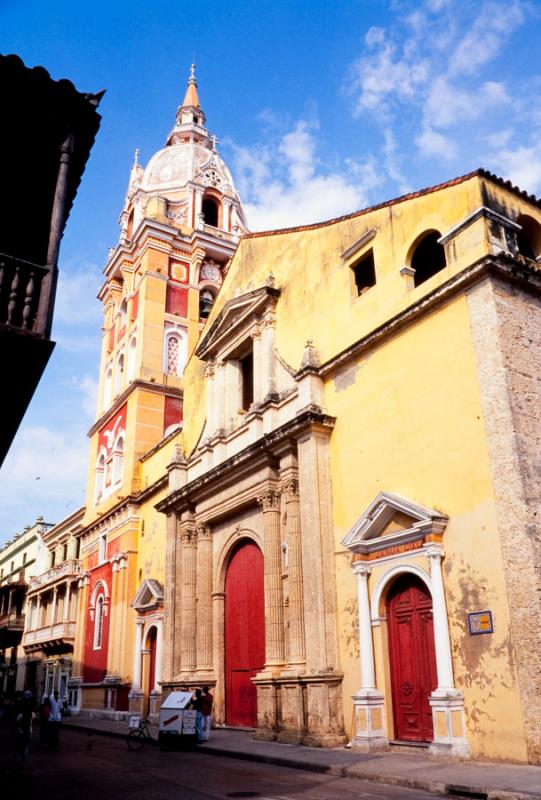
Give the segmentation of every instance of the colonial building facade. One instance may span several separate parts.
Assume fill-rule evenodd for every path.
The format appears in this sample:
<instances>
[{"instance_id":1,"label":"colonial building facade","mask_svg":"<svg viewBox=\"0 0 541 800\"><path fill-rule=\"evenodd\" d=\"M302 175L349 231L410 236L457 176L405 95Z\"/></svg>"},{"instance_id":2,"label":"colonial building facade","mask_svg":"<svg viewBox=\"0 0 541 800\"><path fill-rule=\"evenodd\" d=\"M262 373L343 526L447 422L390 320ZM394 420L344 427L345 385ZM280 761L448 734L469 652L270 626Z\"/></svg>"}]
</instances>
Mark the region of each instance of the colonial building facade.
<instances>
[{"instance_id":1,"label":"colonial building facade","mask_svg":"<svg viewBox=\"0 0 541 800\"><path fill-rule=\"evenodd\" d=\"M182 374L222 283L228 265L245 227L242 208L229 170L217 152L217 139L207 131L192 67L186 93L164 148L155 154L144 169L135 158L122 215L119 244L110 251L100 295L104 313L98 416L90 432L90 459L86 509L81 536L82 587L74 670L69 686L76 689L82 708L118 716L131 708L155 708L161 691L160 672L163 637L163 592L165 549L165 519L153 509L166 485L165 464L170 457L167 449L182 425L183 391Z\"/></svg>"},{"instance_id":2,"label":"colonial building facade","mask_svg":"<svg viewBox=\"0 0 541 800\"><path fill-rule=\"evenodd\" d=\"M78 688L82 710L120 715L132 710L156 712L164 693L178 687L214 686L216 724L253 727L258 738L325 746L346 743L366 751L413 742L437 755L541 762L541 636L539 494L533 466L539 458L541 208L537 200L483 170L336 220L285 230L248 234L233 180L206 129L193 73L167 144L144 168L135 161L121 221L121 238L105 267L103 340L99 414L92 430L87 506L81 533L82 585L71 686Z\"/></svg>"}]
</instances>

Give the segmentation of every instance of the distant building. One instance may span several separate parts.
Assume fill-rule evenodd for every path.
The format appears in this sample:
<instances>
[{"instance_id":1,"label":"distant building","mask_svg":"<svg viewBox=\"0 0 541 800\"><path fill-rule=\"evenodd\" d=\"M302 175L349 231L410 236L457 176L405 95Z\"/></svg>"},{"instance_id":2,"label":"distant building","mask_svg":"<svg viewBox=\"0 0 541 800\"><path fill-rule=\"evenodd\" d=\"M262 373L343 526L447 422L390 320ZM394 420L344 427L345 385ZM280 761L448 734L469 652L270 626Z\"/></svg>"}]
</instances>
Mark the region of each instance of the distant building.
<instances>
[{"instance_id":1,"label":"distant building","mask_svg":"<svg viewBox=\"0 0 541 800\"><path fill-rule=\"evenodd\" d=\"M76 691L68 696L68 682L71 677L80 576L79 548L80 542L79 534L84 513L84 507L79 509L61 522L42 533L40 568L29 581L26 597L25 625L22 640L22 645L26 658L26 685L33 690L38 698L57 689L61 698L75 707L79 705Z\"/></svg>"},{"instance_id":2,"label":"distant building","mask_svg":"<svg viewBox=\"0 0 541 800\"><path fill-rule=\"evenodd\" d=\"M101 120L96 110L102 94L80 94L69 80L54 81L43 67L27 68L16 55L0 56L0 93L2 105L2 124L0 128L0 150L3 165L0 187L3 199L0 232L0 367L2 375L9 376L2 398L2 415L0 425L0 467L5 457L54 347L50 337L56 291L58 254L63 231ZM31 207L32 225L28 225L28 211Z\"/></svg>"},{"instance_id":3,"label":"distant building","mask_svg":"<svg viewBox=\"0 0 541 800\"><path fill-rule=\"evenodd\" d=\"M26 597L29 583L33 577L41 571L44 546L43 537L53 525L44 522L42 517L38 517L32 526L27 526L24 531L6 543L0 551L0 694L12 695L15 691L24 689L26 684L26 658L21 643L26 617Z\"/></svg>"}]
</instances>

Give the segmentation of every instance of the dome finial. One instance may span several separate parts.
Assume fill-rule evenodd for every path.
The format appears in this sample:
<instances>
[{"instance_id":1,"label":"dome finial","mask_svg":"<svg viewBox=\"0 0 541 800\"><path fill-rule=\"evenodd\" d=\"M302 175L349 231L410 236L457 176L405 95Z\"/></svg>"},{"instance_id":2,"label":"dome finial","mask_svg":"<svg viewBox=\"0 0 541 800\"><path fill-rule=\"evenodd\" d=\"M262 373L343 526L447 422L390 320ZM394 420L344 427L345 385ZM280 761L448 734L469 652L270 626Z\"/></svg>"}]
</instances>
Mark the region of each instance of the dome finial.
<instances>
[{"instance_id":1,"label":"dome finial","mask_svg":"<svg viewBox=\"0 0 541 800\"><path fill-rule=\"evenodd\" d=\"M185 95L182 105L182 107L187 107L185 106L200 108L200 104L197 91L197 84L195 74L195 59L190 66L190 72L187 89Z\"/></svg>"}]
</instances>

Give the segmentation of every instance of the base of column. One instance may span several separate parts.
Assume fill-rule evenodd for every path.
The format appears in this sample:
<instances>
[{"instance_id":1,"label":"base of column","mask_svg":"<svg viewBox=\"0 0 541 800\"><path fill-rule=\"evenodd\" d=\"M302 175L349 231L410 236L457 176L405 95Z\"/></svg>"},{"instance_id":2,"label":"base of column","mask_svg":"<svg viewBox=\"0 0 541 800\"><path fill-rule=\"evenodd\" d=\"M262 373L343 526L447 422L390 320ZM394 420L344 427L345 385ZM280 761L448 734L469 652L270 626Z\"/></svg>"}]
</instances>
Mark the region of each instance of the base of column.
<instances>
[{"instance_id":1,"label":"base of column","mask_svg":"<svg viewBox=\"0 0 541 800\"><path fill-rule=\"evenodd\" d=\"M307 721L306 732L302 739L302 743L309 746L336 747L343 745L347 739L344 729L341 688L343 675L339 673L330 673L326 675L311 675L303 676L302 681L306 693L305 708Z\"/></svg>"},{"instance_id":2,"label":"base of column","mask_svg":"<svg viewBox=\"0 0 541 800\"><path fill-rule=\"evenodd\" d=\"M149 700L149 716L152 718L158 716L160 711L162 700L162 694L161 690L154 690L150 693Z\"/></svg>"},{"instance_id":3,"label":"base of column","mask_svg":"<svg viewBox=\"0 0 541 800\"><path fill-rule=\"evenodd\" d=\"M277 682L280 688L281 702L281 729L277 737L278 742L290 744L300 744L305 734L304 713L304 703L302 681L302 675L292 670L285 670Z\"/></svg>"},{"instance_id":4,"label":"base of column","mask_svg":"<svg viewBox=\"0 0 541 800\"><path fill-rule=\"evenodd\" d=\"M462 692L453 689L448 691L442 690L437 690L430 696L429 701L432 711L434 734L434 740L429 747L429 754L438 757L465 759L471 757L471 749L466 734L464 706L464 698Z\"/></svg>"},{"instance_id":5,"label":"base of column","mask_svg":"<svg viewBox=\"0 0 541 800\"><path fill-rule=\"evenodd\" d=\"M353 698L355 713L355 733L351 741L351 748L363 752L369 752L389 749L389 744L386 732L384 700L382 693L376 690L360 690Z\"/></svg>"},{"instance_id":6,"label":"base of column","mask_svg":"<svg viewBox=\"0 0 541 800\"><path fill-rule=\"evenodd\" d=\"M120 675L115 673L109 673L104 676L103 683L107 685L112 685L119 684L123 681Z\"/></svg>"},{"instance_id":7,"label":"base of column","mask_svg":"<svg viewBox=\"0 0 541 800\"><path fill-rule=\"evenodd\" d=\"M131 689L128 695L129 705L129 714L135 714L142 715L144 711L144 692L139 689Z\"/></svg>"},{"instance_id":8,"label":"base of column","mask_svg":"<svg viewBox=\"0 0 541 800\"><path fill-rule=\"evenodd\" d=\"M276 739L278 731L277 706L277 686L274 678L266 671L258 674L253 680L257 691L257 728L254 734L254 738L264 741L271 741Z\"/></svg>"}]
</instances>

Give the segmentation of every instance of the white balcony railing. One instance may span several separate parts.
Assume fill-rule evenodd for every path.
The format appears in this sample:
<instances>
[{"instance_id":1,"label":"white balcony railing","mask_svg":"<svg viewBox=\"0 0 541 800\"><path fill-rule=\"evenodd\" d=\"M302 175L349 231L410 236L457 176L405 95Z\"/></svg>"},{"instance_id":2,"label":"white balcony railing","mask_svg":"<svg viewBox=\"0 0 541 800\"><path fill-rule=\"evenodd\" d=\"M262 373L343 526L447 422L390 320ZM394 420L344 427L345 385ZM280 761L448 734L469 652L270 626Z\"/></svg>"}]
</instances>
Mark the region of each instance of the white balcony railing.
<instances>
[{"instance_id":1,"label":"white balcony railing","mask_svg":"<svg viewBox=\"0 0 541 800\"><path fill-rule=\"evenodd\" d=\"M28 630L23 633L22 645L26 646L34 644L43 644L47 642L51 642L61 640L74 640L76 624L74 621L58 622L57 623L32 630Z\"/></svg>"},{"instance_id":2,"label":"white balcony railing","mask_svg":"<svg viewBox=\"0 0 541 800\"><path fill-rule=\"evenodd\" d=\"M69 559L52 568L38 576L34 577L30 582L29 589L30 592L38 588L40 588L50 583L53 583L62 578L75 576L79 574L80 570L80 562L75 559Z\"/></svg>"}]
</instances>

